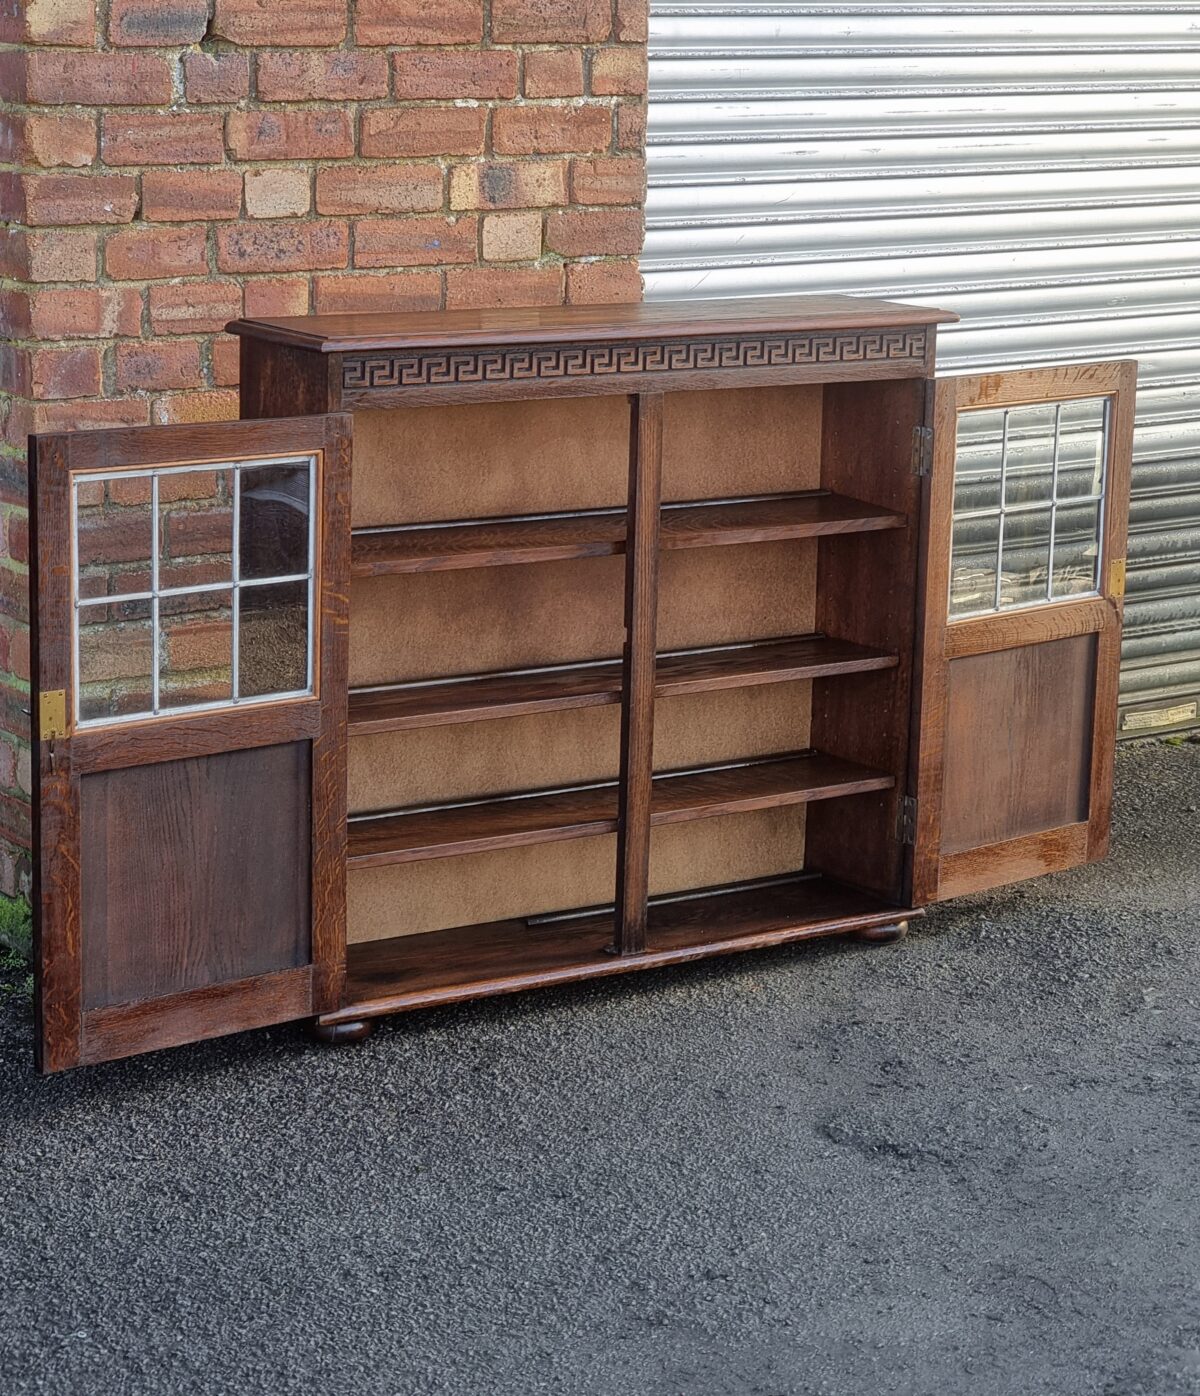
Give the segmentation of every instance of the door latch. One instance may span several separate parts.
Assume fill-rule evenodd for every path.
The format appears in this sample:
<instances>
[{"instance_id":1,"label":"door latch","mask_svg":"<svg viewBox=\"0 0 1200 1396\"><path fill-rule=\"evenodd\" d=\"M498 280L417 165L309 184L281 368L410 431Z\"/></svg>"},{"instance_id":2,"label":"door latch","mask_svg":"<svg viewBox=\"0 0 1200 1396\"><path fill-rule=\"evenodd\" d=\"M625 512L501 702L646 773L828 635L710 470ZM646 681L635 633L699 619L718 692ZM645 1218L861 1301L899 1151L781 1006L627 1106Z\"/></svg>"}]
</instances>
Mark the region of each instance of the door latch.
<instances>
[{"instance_id":1,"label":"door latch","mask_svg":"<svg viewBox=\"0 0 1200 1396\"><path fill-rule=\"evenodd\" d=\"M38 701L38 732L39 740L47 743L51 772L56 772L56 740L67 735L66 708L66 696L64 690L41 691Z\"/></svg>"}]
</instances>

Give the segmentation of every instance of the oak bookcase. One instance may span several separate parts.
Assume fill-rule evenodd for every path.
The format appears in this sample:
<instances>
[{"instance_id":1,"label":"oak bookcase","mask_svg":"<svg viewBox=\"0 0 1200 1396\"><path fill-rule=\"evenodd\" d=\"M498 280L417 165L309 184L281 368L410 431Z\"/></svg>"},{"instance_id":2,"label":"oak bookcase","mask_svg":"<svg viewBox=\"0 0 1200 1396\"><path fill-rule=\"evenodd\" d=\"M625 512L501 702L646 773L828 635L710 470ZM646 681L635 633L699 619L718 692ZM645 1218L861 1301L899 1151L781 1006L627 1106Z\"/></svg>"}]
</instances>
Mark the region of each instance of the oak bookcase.
<instances>
[{"instance_id":1,"label":"oak bookcase","mask_svg":"<svg viewBox=\"0 0 1200 1396\"><path fill-rule=\"evenodd\" d=\"M1108 837L1134 366L1080 365L934 381L936 328L953 314L845 296L635 306L240 321L242 422L49 436L36 440L39 1063L47 1071L290 1018L311 1018L326 1041L357 1039L386 1013L826 935L896 940L927 903L1102 856Z\"/></svg>"}]
</instances>

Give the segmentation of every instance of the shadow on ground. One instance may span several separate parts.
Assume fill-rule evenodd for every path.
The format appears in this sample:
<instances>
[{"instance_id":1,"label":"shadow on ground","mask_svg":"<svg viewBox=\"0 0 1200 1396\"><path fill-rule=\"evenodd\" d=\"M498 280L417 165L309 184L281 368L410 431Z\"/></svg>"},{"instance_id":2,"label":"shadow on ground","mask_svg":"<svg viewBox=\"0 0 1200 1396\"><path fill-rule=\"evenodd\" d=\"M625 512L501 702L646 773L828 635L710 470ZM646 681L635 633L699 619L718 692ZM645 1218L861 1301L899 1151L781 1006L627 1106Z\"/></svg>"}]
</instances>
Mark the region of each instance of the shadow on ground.
<instances>
[{"instance_id":1,"label":"shadow on ground","mask_svg":"<svg viewBox=\"0 0 1200 1396\"><path fill-rule=\"evenodd\" d=\"M1142 746L1120 752L1115 854L1107 864L937 910L902 947L816 945L395 1020L364 1046L329 1051L283 1028L39 1081L31 1073L28 1003L17 989L0 998L1 1392L111 1396L346 1391L361 1396L785 1396L811 1394L1191 1396L1200 1380L1200 745Z\"/></svg>"}]
</instances>

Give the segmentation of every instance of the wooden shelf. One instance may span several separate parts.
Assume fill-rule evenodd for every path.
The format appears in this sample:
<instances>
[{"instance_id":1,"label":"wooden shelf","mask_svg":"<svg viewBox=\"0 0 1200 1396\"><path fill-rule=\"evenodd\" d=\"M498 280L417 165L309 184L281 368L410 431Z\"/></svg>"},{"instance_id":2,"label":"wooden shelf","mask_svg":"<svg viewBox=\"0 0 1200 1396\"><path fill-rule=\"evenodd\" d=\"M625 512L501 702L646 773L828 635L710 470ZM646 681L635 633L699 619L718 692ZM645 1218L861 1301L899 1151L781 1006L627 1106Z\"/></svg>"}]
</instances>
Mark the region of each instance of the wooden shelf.
<instances>
[{"instance_id":1,"label":"wooden shelf","mask_svg":"<svg viewBox=\"0 0 1200 1396\"><path fill-rule=\"evenodd\" d=\"M607 783L350 818L348 861L352 867L392 864L612 833L617 826L617 783ZM787 805L891 788L895 784L891 775L819 752L809 752L654 776L651 824L662 825L730 813Z\"/></svg>"},{"instance_id":2,"label":"wooden shelf","mask_svg":"<svg viewBox=\"0 0 1200 1396\"><path fill-rule=\"evenodd\" d=\"M325 1023L343 1021L675 963L896 923L921 915L814 873L787 880L710 889L690 895L650 903L646 953L630 956L612 955L613 926L611 910L590 915L497 922L349 946L343 1008L320 1019Z\"/></svg>"},{"instance_id":3,"label":"wooden shelf","mask_svg":"<svg viewBox=\"0 0 1200 1396\"><path fill-rule=\"evenodd\" d=\"M621 554L624 550L627 512L621 508L569 513L355 531L352 541L352 576L361 577L527 563ZM743 499L667 504L661 510L660 543L665 550L800 538L897 528L905 525L904 516L852 498L823 490Z\"/></svg>"},{"instance_id":4,"label":"wooden shelf","mask_svg":"<svg viewBox=\"0 0 1200 1396\"><path fill-rule=\"evenodd\" d=\"M351 691L349 707L349 732L361 735L512 716L536 712L614 704L621 699L622 661L609 660ZM807 635L659 655L656 667L656 697L863 672L896 667L896 655L820 635Z\"/></svg>"}]
</instances>

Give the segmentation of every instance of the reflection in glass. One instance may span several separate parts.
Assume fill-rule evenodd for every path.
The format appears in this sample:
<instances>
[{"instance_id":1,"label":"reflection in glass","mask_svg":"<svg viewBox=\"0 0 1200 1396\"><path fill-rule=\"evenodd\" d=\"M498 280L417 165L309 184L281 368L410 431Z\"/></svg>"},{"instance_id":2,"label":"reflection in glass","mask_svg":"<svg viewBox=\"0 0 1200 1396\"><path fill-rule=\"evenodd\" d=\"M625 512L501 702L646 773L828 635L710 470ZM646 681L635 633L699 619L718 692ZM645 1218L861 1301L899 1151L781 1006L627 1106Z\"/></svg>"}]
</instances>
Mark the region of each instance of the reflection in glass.
<instances>
[{"instance_id":1,"label":"reflection in glass","mask_svg":"<svg viewBox=\"0 0 1200 1396\"><path fill-rule=\"evenodd\" d=\"M299 575L307 572L309 563L309 512L310 470L307 464L260 465L241 470L240 535L240 576L248 579Z\"/></svg>"},{"instance_id":2,"label":"reflection in glass","mask_svg":"<svg viewBox=\"0 0 1200 1396\"><path fill-rule=\"evenodd\" d=\"M195 469L160 474L158 488L159 510L159 587L163 589L233 582L233 500L234 472L230 470Z\"/></svg>"},{"instance_id":3,"label":"reflection in glass","mask_svg":"<svg viewBox=\"0 0 1200 1396\"><path fill-rule=\"evenodd\" d=\"M80 607L79 612L78 653L78 719L85 722L150 711L152 704L153 668L153 636L149 602L125 603L132 613L127 619L112 614L116 608L105 605Z\"/></svg>"},{"instance_id":4,"label":"reflection in glass","mask_svg":"<svg viewBox=\"0 0 1200 1396\"><path fill-rule=\"evenodd\" d=\"M1039 404L1010 409L1008 413L1008 448L1006 462L1004 503L1006 508L1018 505L1049 504L1054 497L1057 438L1056 434L1057 412L1055 404Z\"/></svg>"},{"instance_id":5,"label":"reflection in glass","mask_svg":"<svg viewBox=\"0 0 1200 1396\"><path fill-rule=\"evenodd\" d=\"M1007 515L1004 521L999 607L1003 608L1026 605L1045 600L1049 594L1048 583L1050 559L1052 509L1048 508Z\"/></svg>"},{"instance_id":6,"label":"reflection in glass","mask_svg":"<svg viewBox=\"0 0 1200 1396\"><path fill-rule=\"evenodd\" d=\"M308 686L307 624L308 582L294 582L241 588L240 597L238 696L248 697L305 690Z\"/></svg>"},{"instance_id":7,"label":"reflection in glass","mask_svg":"<svg viewBox=\"0 0 1200 1396\"><path fill-rule=\"evenodd\" d=\"M1101 510L1099 502L1093 501L1080 504L1061 505L1057 511L1052 594L1055 599L1076 595L1092 594L1098 590L1098 570L1100 551Z\"/></svg>"},{"instance_id":8,"label":"reflection in glass","mask_svg":"<svg viewBox=\"0 0 1200 1396\"><path fill-rule=\"evenodd\" d=\"M995 605L1000 521L998 513L980 518L958 519L954 521L950 594L950 616L954 617L992 609Z\"/></svg>"},{"instance_id":9,"label":"reflection in glass","mask_svg":"<svg viewBox=\"0 0 1200 1396\"><path fill-rule=\"evenodd\" d=\"M169 598L161 601L159 655L160 709L166 710L231 699L232 693L232 590L222 590Z\"/></svg>"},{"instance_id":10,"label":"reflection in glass","mask_svg":"<svg viewBox=\"0 0 1200 1396\"><path fill-rule=\"evenodd\" d=\"M1000 505L1001 465L1004 449L1004 410L993 409L959 414L957 432L954 500L954 514L983 510L996 510Z\"/></svg>"},{"instance_id":11,"label":"reflection in glass","mask_svg":"<svg viewBox=\"0 0 1200 1396\"><path fill-rule=\"evenodd\" d=\"M152 487L149 476L137 476L123 479L84 477L76 481L76 550L80 595L125 594L149 590L153 530Z\"/></svg>"}]
</instances>

